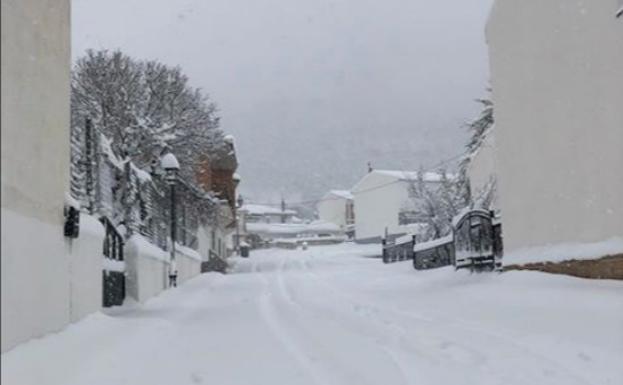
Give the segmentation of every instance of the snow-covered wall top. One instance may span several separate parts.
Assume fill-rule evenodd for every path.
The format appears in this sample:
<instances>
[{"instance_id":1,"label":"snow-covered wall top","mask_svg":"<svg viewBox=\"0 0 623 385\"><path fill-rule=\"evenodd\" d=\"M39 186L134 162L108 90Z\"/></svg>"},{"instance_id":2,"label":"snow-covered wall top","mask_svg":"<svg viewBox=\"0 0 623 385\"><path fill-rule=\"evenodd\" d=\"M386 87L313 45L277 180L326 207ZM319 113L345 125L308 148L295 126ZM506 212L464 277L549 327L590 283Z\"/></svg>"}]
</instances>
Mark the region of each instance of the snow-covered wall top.
<instances>
[{"instance_id":1,"label":"snow-covered wall top","mask_svg":"<svg viewBox=\"0 0 623 385\"><path fill-rule=\"evenodd\" d=\"M296 224L292 223L288 224L272 223L247 223L247 231L250 233L259 233L268 235L275 234L289 234L293 235L300 234L309 234L332 233L340 233L341 231L340 227L336 224L322 221L315 221L308 224Z\"/></svg>"},{"instance_id":2,"label":"snow-covered wall top","mask_svg":"<svg viewBox=\"0 0 623 385\"><path fill-rule=\"evenodd\" d=\"M245 212L252 215L294 215L297 213L292 210L287 210L283 211L279 208L256 204L244 204L240 210L240 211Z\"/></svg>"},{"instance_id":3,"label":"snow-covered wall top","mask_svg":"<svg viewBox=\"0 0 623 385\"><path fill-rule=\"evenodd\" d=\"M332 190L323 197L323 201L325 199L340 198L348 200L352 200L353 196L351 192L347 190Z\"/></svg>"},{"instance_id":4,"label":"snow-covered wall top","mask_svg":"<svg viewBox=\"0 0 623 385\"><path fill-rule=\"evenodd\" d=\"M395 183L402 181L415 181L418 177L418 172L412 171L388 170L373 170L364 176L351 190L353 195L364 192L364 190L372 188L381 188L388 184ZM433 183L442 181L442 175L435 172L423 172L423 181ZM374 182L370 182L370 180L378 180L383 179L385 184L378 184L374 185ZM447 174L447 179L453 179L456 177L451 174Z\"/></svg>"}]
</instances>

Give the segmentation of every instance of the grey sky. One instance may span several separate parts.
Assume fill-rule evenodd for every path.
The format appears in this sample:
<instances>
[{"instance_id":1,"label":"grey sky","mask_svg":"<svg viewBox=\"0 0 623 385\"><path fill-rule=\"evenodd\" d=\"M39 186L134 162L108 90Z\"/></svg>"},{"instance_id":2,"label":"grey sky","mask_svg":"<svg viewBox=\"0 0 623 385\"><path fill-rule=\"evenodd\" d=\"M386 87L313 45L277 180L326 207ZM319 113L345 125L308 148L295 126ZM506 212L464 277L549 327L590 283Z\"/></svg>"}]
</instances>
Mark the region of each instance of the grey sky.
<instances>
[{"instance_id":1,"label":"grey sky","mask_svg":"<svg viewBox=\"0 0 623 385\"><path fill-rule=\"evenodd\" d=\"M78 57L88 48L118 48L135 57L157 59L172 65L180 65L190 77L193 85L203 88L220 107L224 130L236 136L241 166L242 192L258 201L276 201L281 193L291 200L316 197L328 188L348 188L365 173L367 160L379 168L415 169L421 164L428 167L459 152L465 139L464 122L474 117L479 109L472 99L483 96L488 85L488 70L484 28L492 0L113 0L72 0L73 56Z\"/></svg>"}]
</instances>

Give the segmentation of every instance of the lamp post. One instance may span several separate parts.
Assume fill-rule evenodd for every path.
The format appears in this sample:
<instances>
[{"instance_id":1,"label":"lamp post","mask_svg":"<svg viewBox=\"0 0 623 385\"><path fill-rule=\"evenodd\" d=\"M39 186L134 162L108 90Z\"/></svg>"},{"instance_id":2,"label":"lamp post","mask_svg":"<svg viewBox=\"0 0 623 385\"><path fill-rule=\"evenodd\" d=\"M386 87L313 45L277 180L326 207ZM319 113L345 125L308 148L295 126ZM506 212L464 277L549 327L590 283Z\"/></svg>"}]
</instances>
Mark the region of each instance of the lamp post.
<instances>
[{"instance_id":1,"label":"lamp post","mask_svg":"<svg viewBox=\"0 0 623 385\"><path fill-rule=\"evenodd\" d=\"M175 190L177 179L177 175L180 167L177 158L172 153L168 153L161 158L161 166L165 171L165 179L170 188L170 231L171 243L169 271L168 270L169 280L169 286L176 287L177 285L177 273L175 253L176 235L176 226L177 222L176 217L176 190Z\"/></svg>"},{"instance_id":2,"label":"lamp post","mask_svg":"<svg viewBox=\"0 0 623 385\"><path fill-rule=\"evenodd\" d=\"M241 245L240 238L240 224L241 226L240 218L241 214L240 210L243 206L244 202L242 195L239 195L237 201L236 223L236 252L239 257L241 254L240 243Z\"/></svg>"}]
</instances>

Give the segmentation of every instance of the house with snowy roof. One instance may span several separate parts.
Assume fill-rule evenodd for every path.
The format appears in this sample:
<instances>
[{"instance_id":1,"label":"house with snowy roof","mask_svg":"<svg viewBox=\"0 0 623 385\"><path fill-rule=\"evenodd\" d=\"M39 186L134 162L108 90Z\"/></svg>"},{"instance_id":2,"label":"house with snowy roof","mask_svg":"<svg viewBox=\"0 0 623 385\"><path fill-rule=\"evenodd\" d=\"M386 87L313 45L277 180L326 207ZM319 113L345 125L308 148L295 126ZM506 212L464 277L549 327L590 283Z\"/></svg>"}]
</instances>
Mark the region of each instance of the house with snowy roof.
<instances>
[{"instance_id":1,"label":"house with snowy roof","mask_svg":"<svg viewBox=\"0 0 623 385\"><path fill-rule=\"evenodd\" d=\"M290 210L285 208L278 208L265 205L255 204L245 204L238 210L241 215L244 215L246 223L291 223L295 221L296 211Z\"/></svg>"},{"instance_id":2,"label":"house with snowy roof","mask_svg":"<svg viewBox=\"0 0 623 385\"><path fill-rule=\"evenodd\" d=\"M344 233L352 233L354 236L354 224L355 220L354 213L354 202L352 193L350 191L340 190L332 190L325 194L317 205L319 219L323 221L335 224L341 228Z\"/></svg>"},{"instance_id":3,"label":"house with snowy roof","mask_svg":"<svg viewBox=\"0 0 623 385\"><path fill-rule=\"evenodd\" d=\"M404 215L404 208L413 198L409 188L417 181L418 173L411 171L383 170L370 170L351 190L353 196L355 221L355 240L359 243L380 243L382 238L386 236L390 240L410 233L413 234L418 232L422 225L411 221L409 216ZM440 174L432 172L424 172L423 177L425 184L438 185L443 178Z\"/></svg>"}]
</instances>

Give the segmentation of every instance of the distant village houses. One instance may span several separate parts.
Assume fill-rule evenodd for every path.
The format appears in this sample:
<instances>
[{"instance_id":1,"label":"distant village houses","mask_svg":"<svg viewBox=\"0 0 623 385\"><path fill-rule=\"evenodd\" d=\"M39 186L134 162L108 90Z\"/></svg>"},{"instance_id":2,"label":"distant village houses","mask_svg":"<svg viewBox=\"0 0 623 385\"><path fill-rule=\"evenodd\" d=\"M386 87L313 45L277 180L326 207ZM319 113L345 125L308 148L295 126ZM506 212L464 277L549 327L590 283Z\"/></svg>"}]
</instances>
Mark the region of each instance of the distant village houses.
<instances>
[{"instance_id":1,"label":"distant village houses","mask_svg":"<svg viewBox=\"0 0 623 385\"><path fill-rule=\"evenodd\" d=\"M304 242L311 244L330 244L343 242L345 238L343 229L335 223L323 221L304 221L296 216L296 211L286 209L284 204L281 208L255 204L246 204L238 211L245 226L244 231L248 243L254 248L273 246L291 248L296 248Z\"/></svg>"}]
</instances>

